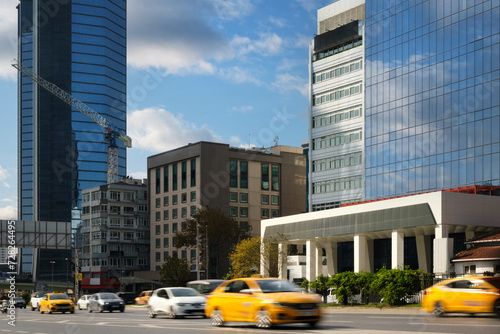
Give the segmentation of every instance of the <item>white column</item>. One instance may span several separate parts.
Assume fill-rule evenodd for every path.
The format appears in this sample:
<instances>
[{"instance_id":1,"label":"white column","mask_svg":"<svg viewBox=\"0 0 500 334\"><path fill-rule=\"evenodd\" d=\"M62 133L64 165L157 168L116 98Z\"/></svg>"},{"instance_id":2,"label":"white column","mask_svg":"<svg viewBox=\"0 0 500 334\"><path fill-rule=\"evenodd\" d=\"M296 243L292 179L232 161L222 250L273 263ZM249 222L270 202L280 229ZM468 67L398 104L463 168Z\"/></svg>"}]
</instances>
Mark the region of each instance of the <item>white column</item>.
<instances>
[{"instance_id":1,"label":"white column","mask_svg":"<svg viewBox=\"0 0 500 334\"><path fill-rule=\"evenodd\" d=\"M327 266L328 272L327 274L331 276L336 274L337 272L337 242L335 242L327 241L325 245L325 249L327 260Z\"/></svg>"},{"instance_id":2,"label":"white column","mask_svg":"<svg viewBox=\"0 0 500 334\"><path fill-rule=\"evenodd\" d=\"M356 234L354 237L354 272L366 271L370 271L370 262L368 250L368 245L366 235L362 234Z\"/></svg>"},{"instance_id":3,"label":"white column","mask_svg":"<svg viewBox=\"0 0 500 334\"><path fill-rule=\"evenodd\" d=\"M431 242L430 244L431 239L429 235L415 235L416 243L418 260L419 268L424 272L429 272L431 268L430 269L431 259Z\"/></svg>"},{"instance_id":4,"label":"white column","mask_svg":"<svg viewBox=\"0 0 500 334\"><path fill-rule=\"evenodd\" d=\"M265 255L265 249L264 244L265 243L261 242L260 262L260 273L262 277L269 277L269 273L266 256Z\"/></svg>"},{"instance_id":5,"label":"white column","mask_svg":"<svg viewBox=\"0 0 500 334\"><path fill-rule=\"evenodd\" d=\"M287 254L286 245L283 245L283 243L279 243L278 246L278 266L279 278L283 279L287 279Z\"/></svg>"},{"instance_id":6,"label":"white column","mask_svg":"<svg viewBox=\"0 0 500 334\"><path fill-rule=\"evenodd\" d=\"M316 273L316 268L317 264L316 259L315 240L307 240L306 243L306 278L308 281L312 281L317 276Z\"/></svg>"},{"instance_id":7,"label":"white column","mask_svg":"<svg viewBox=\"0 0 500 334\"><path fill-rule=\"evenodd\" d=\"M445 274L449 272L451 264L450 263L451 258L453 255L453 238L448 238L448 225L437 225L435 229L434 250L433 258L434 262L433 274Z\"/></svg>"},{"instance_id":8,"label":"white column","mask_svg":"<svg viewBox=\"0 0 500 334\"><path fill-rule=\"evenodd\" d=\"M316 259L316 276L318 276L322 275L323 271L322 265L323 259L322 245L318 242L317 241L315 245Z\"/></svg>"},{"instance_id":9,"label":"white column","mask_svg":"<svg viewBox=\"0 0 500 334\"><path fill-rule=\"evenodd\" d=\"M404 230L392 230L392 237L391 260L391 265L392 269L404 269Z\"/></svg>"}]
</instances>

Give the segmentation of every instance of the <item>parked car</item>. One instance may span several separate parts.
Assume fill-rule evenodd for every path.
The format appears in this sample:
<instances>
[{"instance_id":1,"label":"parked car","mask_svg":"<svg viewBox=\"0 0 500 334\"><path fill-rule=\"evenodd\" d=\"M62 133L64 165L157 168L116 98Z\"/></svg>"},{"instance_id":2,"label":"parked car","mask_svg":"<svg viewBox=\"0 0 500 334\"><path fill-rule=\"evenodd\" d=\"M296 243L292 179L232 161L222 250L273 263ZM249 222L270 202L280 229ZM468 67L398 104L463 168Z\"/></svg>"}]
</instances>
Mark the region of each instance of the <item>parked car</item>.
<instances>
[{"instance_id":1,"label":"parked car","mask_svg":"<svg viewBox=\"0 0 500 334\"><path fill-rule=\"evenodd\" d=\"M492 277L483 276L479 277L470 277L456 278L442 281L423 291L422 309L427 312L432 312L437 316L441 316L447 313L455 312L456 313L493 313L500 317L500 277Z\"/></svg>"},{"instance_id":2,"label":"parked car","mask_svg":"<svg viewBox=\"0 0 500 334\"><path fill-rule=\"evenodd\" d=\"M226 281L225 280L221 280L209 279L207 280L201 280L191 281L187 283L187 287L193 288L202 294L208 294L210 293L222 283Z\"/></svg>"},{"instance_id":3,"label":"parked car","mask_svg":"<svg viewBox=\"0 0 500 334\"><path fill-rule=\"evenodd\" d=\"M206 297L194 289L185 287L170 287L168 288L161 288L154 291L148 301L149 315L152 318L159 314L163 314L168 316L171 318L176 318L186 316L200 316L205 317L204 309L205 305Z\"/></svg>"},{"instance_id":4,"label":"parked car","mask_svg":"<svg viewBox=\"0 0 500 334\"><path fill-rule=\"evenodd\" d=\"M79 310L86 309L88 309L89 300L91 296L92 295L84 295L80 297L77 303L78 307Z\"/></svg>"},{"instance_id":5,"label":"parked car","mask_svg":"<svg viewBox=\"0 0 500 334\"><path fill-rule=\"evenodd\" d=\"M142 291L135 299L135 303L141 305L147 304L148 300L151 295L153 291L154 290L145 290L147 291Z\"/></svg>"},{"instance_id":6,"label":"parked car","mask_svg":"<svg viewBox=\"0 0 500 334\"><path fill-rule=\"evenodd\" d=\"M13 303L16 308L26 308L26 303L24 299L20 297L14 297L13 299Z\"/></svg>"},{"instance_id":7,"label":"parked car","mask_svg":"<svg viewBox=\"0 0 500 334\"><path fill-rule=\"evenodd\" d=\"M101 312L106 311L113 312L114 310L118 310L123 313L125 309L125 304L122 299L117 296L116 294L107 292L108 293L96 293L91 296L89 301L88 308L88 312L97 311Z\"/></svg>"},{"instance_id":8,"label":"parked car","mask_svg":"<svg viewBox=\"0 0 500 334\"><path fill-rule=\"evenodd\" d=\"M62 293L47 293L40 302L39 307L40 313L48 312L50 314L54 312L62 312L63 314L66 312L74 313L75 305L66 294Z\"/></svg>"},{"instance_id":9,"label":"parked car","mask_svg":"<svg viewBox=\"0 0 500 334\"><path fill-rule=\"evenodd\" d=\"M119 297L123 300L125 304L134 304L135 302L135 297L136 297L135 293L131 292L118 292L117 295Z\"/></svg>"},{"instance_id":10,"label":"parked car","mask_svg":"<svg viewBox=\"0 0 500 334\"><path fill-rule=\"evenodd\" d=\"M205 310L206 316L210 317L213 326L221 326L226 322L253 322L260 328L268 328L275 324L294 323L307 323L313 327L321 318L321 311L319 305L321 299L320 295L306 293L294 284L288 281L275 278L252 278L235 279L222 283L212 294L208 295Z\"/></svg>"},{"instance_id":11,"label":"parked car","mask_svg":"<svg viewBox=\"0 0 500 334\"><path fill-rule=\"evenodd\" d=\"M0 311L3 313L7 313L9 305L9 301L7 300L2 300L0 304Z\"/></svg>"},{"instance_id":12,"label":"parked car","mask_svg":"<svg viewBox=\"0 0 500 334\"><path fill-rule=\"evenodd\" d=\"M38 291L34 293L33 293L30 300L31 306L31 310L34 311L35 309L39 311L40 310L39 306L41 301L47 293L51 293L47 291Z\"/></svg>"}]
</instances>

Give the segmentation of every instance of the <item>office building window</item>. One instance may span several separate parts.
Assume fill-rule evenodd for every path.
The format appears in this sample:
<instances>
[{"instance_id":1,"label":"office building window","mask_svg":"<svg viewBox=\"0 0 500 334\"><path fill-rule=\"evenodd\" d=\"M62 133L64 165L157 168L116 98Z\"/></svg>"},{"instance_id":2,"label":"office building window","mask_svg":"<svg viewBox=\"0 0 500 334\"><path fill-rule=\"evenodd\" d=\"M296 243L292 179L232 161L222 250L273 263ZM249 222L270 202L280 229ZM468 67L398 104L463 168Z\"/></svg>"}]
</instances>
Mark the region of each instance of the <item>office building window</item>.
<instances>
[{"instance_id":1,"label":"office building window","mask_svg":"<svg viewBox=\"0 0 500 334\"><path fill-rule=\"evenodd\" d=\"M191 187L195 187L196 185L196 159L191 159L190 164L191 169L190 174L190 185Z\"/></svg>"},{"instance_id":2,"label":"office building window","mask_svg":"<svg viewBox=\"0 0 500 334\"><path fill-rule=\"evenodd\" d=\"M269 210L267 209L262 209L261 212L261 217L264 218L269 218Z\"/></svg>"},{"instance_id":3,"label":"office building window","mask_svg":"<svg viewBox=\"0 0 500 334\"><path fill-rule=\"evenodd\" d=\"M161 205L161 200L160 198L156 198L155 200L156 208L159 208Z\"/></svg>"},{"instance_id":4,"label":"office building window","mask_svg":"<svg viewBox=\"0 0 500 334\"><path fill-rule=\"evenodd\" d=\"M271 210L272 218L274 218L279 217L279 210Z\"/></svg>"},{"instance_id":5,"label":"office building window","mask_svg":"<svg viewBox=\"0 0 500 334\"><path fill-rule=\"evenodd\" d=\"M155 254L155 258L156 262L160 262L161 260L161 254L160 252L156 252ZM157 266L156 268L158 268L155 270L159 270L161 268Z\"/></svg>"},{"instance_id":6,"label":"office building window","mask_svg":"<svg viewBox=\"0 0 500 334\"><path fill-rule=\"evenodd\" d=\"M172 230L174 232L172 233L177 233L178 229L178 223L173 223L172 227L173 226Z\"/></svg>"},{"instance_id":7,"label":"office building window","mask_svg":"<svg viewBox=\"0 0 500 334\"><path fill-rule=\"evenodd\" d=\"M240 188L248 189L248 162L246 161L241 161L240 164Z\"/></svg>"},{"instance_id":8,"label":"office building window","mask_svg":"<svg viewBox=\"0 0 500 334\"><path fill-rule=\"evenodd\" d=\"M271 204L274 205L279 205L279 197L277 196L271 196Z\"/></svg>"},{"instance_id":9,"label":"office building window","mask_svg":"<svg viewBox=\"0 0 500 334\"><path fill-rule=\"evenodd\" d=\"M196 191L192 191L190 194L190 198L191 202L197 201L196 200Z\"/></svg>"},{"instance_id":10,"label":"office building window","mask_svg":"<svg viewBox=\"0 0 500 334\"><path fill-rule=\"evenodd\" d=\"M269 204L269 195L261 195L261 204Z\"/></svg>"},{"instance_id":11,"label":"office building window","mask_svg":"<svg viewBox=\"0 0 500 334\"><path fill-rule=\"evenodd\" d=\"M267 164L262 164L261 167L261 182L262 180L261 189L264 190L269 190L269 165Z\"/></svg>"},{"instance_id":12,"label":"office building window","mask_svg":"<svg viewBox=\"0 0 500 334\"><path fill-rule=\"evenodd\" d=\"M187 186L187 162L185 161L184 160L181 164L182 171L181 172L181 185L182 189L185 189Z\"/></svg>"},{"instance_id":13,"label":"office building window","mask_svg":"<svg viewBox=\"0 0 500 334\"><path fill-rule=\"evenodd\" d=\"M155 219L156 221L160 221L161 217L161 213L162 212L159 211L155 212Z\"/></svg>"},{"instance_id":14,"label":"office building window","mask_svg":"<svg viewBox=\"0 0 500 334\"><path fill-rule=\"evenodd\" d=\"M169 224L164 224L163 227L164 225L164 229L163 233L165 234L168 234L169 232Z\"/></svg>"},{"instance_id":15,"label":"office building window","mask_svg":"<svg viewBox=\"0 0 500 334\"><path fill-rule=\"evenodd\" d=\"M155 227L155 231L156 235L162 234L161 233L161 227L160 225L156 225Z\"/></svg>"},{"instance_id":16,"label":"office building window","mask_svg":"<svg viewBox=\"0 0 500 334\"><path fill-rule=\"evenodd\" d=\"M232 188L238 187L238 162L235 160L231 160L230 163L230 187L234 187Z\"/></svg>"},{"instance_id":17,"label":"office building window","mask_svg":"<svg viewBox=\"0 0 500 334\"><path fill-rule=\"evenodd\" d=\"M164 206L168 206L169 204L169 197L167 196L166 195L163 199L163 204Z\"/></svg>"},{"instance_id":18,"label":"office building window","mask_svg":"<svg viewBox=\"0 0 500 334\"><path fill-rule=\"evenodd\" d=\"M241 207L240 210L240 216L243 217L248 217L248 208L246 207Z\"/></svg>"},{"instance_id":19,"label":"office building window","mask_svg":"<svg viewBox=\"0 0 500 334\"><path fill-rule=\"evenodd\" d=\"M167 237L165 238L163 238L163 247L169 247L169 238Z\"/></svg>"},{"instance_id":20,"label":"office building window","mask_svg":"<svg viewBox=\"0 0 500 334\"><path fill-rule=\"evenodd\" d=\"M333 112L321 115L313 118L313 128L317 128L330 125L330 124L334 124L352 119L362 117L362 105L356 105L356 106L338 110Z\"/></svg>"},{"instance_id":21,"label":"office building window","mask_svg":"<svg viewBox=\"0 0 500 334\"><path fill-rule=\"evenodd\" d=\"M169 218L169 210L165 210L163 211L164 215L163 219L166 220L170 219Z\"/></svg>"},{"instance_id":22,"label":"office building window","mask_svg":"<svg viewBox=\"0 0 500 334\"><path fill-rule=\"evenodd\" d=\"M330 180L313 183L313 193L315 194L333 192L361 188L362 180L361 175L355 176Z\"/></svg>"},{"instance_id":23,"label":"office building window","mask_svg":"<svg viewBox=\"0 0 500 334\"><path fill-rule=\"evenodd\" d=\"M182 249L181 254L182 259L187 260L187 250L183 250Z\"/></svg>"},{"instance_id":24,"label":"office building window","mask_svg":"<svg viewBox=\"0 0 500 334\"><path fill-rule=\"evenodd\" d=\"M337 156L329 158L321 159L313 161L313 171L320 171L341 168L358 165L362 163L362 152L356 152L348 154Z\"/></svg>"},{"instance_id":25,"label":"office building window","mask_svg":"<svg viewBox=\"0 0 500 334\"><path fill-rule=\"evenodd\" d=\"M178 167L177 163L174 163L172 166L172 190L174 190L174 191L178 189Z\"/></svg>"},{"instance_id":26,"label":"office building window","mask_svg":"<svg viewBox=\"0 0 500 334\"><path fill-rule=\"evenodd\" d=\"M164 261L167 261L169 257L169 251L164 251Z\"/></svg>"},{"instance_id":27,"label":"office building window","mask_svg":"<svg viewBox=\"0 0 500 334\"><path fill-rule=\"evenodd\" d=\"M155 240L156 248L160 248L161 246L161 240L160 238L156 238Z\"/></svg>"},{"instance_id":28,"label":"office building window","mask_svg":"<svg viewBox=\"0 0 500 334\"><path fill-rule=\"evenodd\" d=\"M240 202L243 203L247 203L248 201L248 194L246 193L240 193Z\"/></svg>"},{"instance_id":29,"label":"office building window","mask_svg":"<svg viewBox=\"0 0 500 334\"><path fill-rule=\"evenodd\" d=\"M187 209L188 208L185 207L181 208L181 216L182 218L186 218L187 216Z\"/></svg>"},{"instance_id":30,"label":"office building window","mask_svg":"<svg viewBox=\"0 0 500 334\"><path fill-rule=\"evenodd\" d=\"M272 165L272 190L275 191L279 191L279 166L277 165Z\"/></svg>"},{"instance_id":31,"label":"office building window","mask_svg":"<svg viewBox=\"0 0 500 334\"><path fill-rule=\"evenodd\" d=\"M464 273L467 274L475 274L476 272L476 265L472 265L468 266L465 266L464 269Z\"/></svg>"},{"instance_id":32,"label":"office building window","mask_svg":"<svg viewBox=\"0 0 500 334\"><path fill-rule=\"evenodd\" d=\"M196 206L191 206L190 209L190 215L192 216L196 214Z\"/></svg>"},{"instance_id":33,"label":"office building window","mask_svg":"<svg viewBox=\"0 0 500 334\"><path fill-rule=\"evenodd\" d=\"M233 202L237 202L238 196L238 194L236 193L230 193L230 201Z\"/></svg>"},{"instance_id":34,"label":"office building window","mask_svg":"<svg viewBox=\"0 0 500 334\"><path fill-rule=\"evenodd\" d=\"M238 208L236 207L230 207L230 216L235 217L238 215Z\"/></svg>"},{"instance_id":35,"label":"office building window","mask_svg":"<svg viewBox=\"0 0 500 334\"><path fill-rule=\"evenodd\" d=\"M333 79L346 74L362 69L362 59L358 59L339 65L337 65L326 70L313 74L313 83L318 83L327 80Z\"/></svg>"},{"instance_id":36,"label":"office building window","mask_svg":"<svg viewBox=\"0 0 500 334\"><path fill-rule=\"evenodd\" d=\"M168 192L168 185L169 187L168 178L168 166L164 166L163 181L163 186L164 192Z\"/></svg>"},{"instance_id":37,"label":"office building window","mask_svg":"<svg viewBox=\"0 0 500 334\"><path fill-rule=\"evenodd\" d=\"M190 256L191 260L197 259L196 258L196 250L190 250Z\"/></svg>"},{"instance_id":38,"label":"office building window","mask_svg":"<svg viewBox=\"0 0 500 334\"><path fill-rule=\"evenodd\" d=\"M186 203L187 201L187 193L182 193L181 195L181 199L182 203Z\"/></svg>"},{"instance_id":39,"label":"office building window","mask_svg":"<svg viewBox=\"0 0 500 334\"><path fill-rule=\"evenodd\" d=\"M177 219L178 217L178 209L174 209L172 210L173 214L173 219Z\"/></svg>"},{"instance_id":40,"label":"office building window","mask_svg":"<svg viewBox=\"0 0 500 334\"><path fill-rule=\"evenodd\" d=\"M155 181L156 187L156 194L159 194L160 192L160 168L157 168L155 172L156 172L156 183Z\"/></svg>"},{"instance_id":41,"label":"office building window","mask_svg":"<svg viewBox=\"0 0 500 334\"><path fill-rule=\"evenodd\" d=\"M358 83L351 84L336 88L320 95L314 95L312 101L314 106L320 105L332 101L336 101L341 99L345 97L348 97L353 95L362 93L362 82L356 82Z\"/></svg>"},{"instance_id":42,"label":"office building window","mask_svg":"<svg viewBox=\"0 0 500 334\"><path fill-rule=\"evenodd\" d=\"M172 198L173 205L177 205L178 203L178 195L173 195Z\"/></svg>"},{"instance_id":43,"label":"office building window","mask_svg":"<svg viewBox=\"0 0 500 334\"><path fill-rule=\"evenodd\" d=\"M353 142L362 140L362 129L357 129L334 134L332 135L321 137L313 140L313 149L315 150L347 144Z\"/></svg>"}]
</instances>

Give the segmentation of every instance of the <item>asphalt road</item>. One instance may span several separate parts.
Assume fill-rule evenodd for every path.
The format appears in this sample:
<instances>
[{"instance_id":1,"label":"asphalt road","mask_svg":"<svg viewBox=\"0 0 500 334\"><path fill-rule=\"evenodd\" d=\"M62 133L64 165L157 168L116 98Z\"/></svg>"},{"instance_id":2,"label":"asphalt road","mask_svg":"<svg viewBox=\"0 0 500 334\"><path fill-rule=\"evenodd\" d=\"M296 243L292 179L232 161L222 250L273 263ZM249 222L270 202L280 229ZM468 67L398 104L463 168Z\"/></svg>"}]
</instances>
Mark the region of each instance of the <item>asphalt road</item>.
<instances>
[{"instance_id":1,"label":"asphalt road","mask_svg":"<svg viewBox=\"0 0 500 334\"><path fill-rule=\"evenodd\" d=\"M16 310L16 321L14 327L8 324L9 320L5 314L0 314L0 334L8 333L31 334L81 334L94 333L117 334L183 333L190 334L213 333L260 333L267 330L258 329L251 325L239 323L229 323L220 328L212 327L208 319L197 318L179 319L170 319L160 316L154 319L149 318L145 308L128 307L124 313L117 312L91 313L77 310L75 314L41 314L28 309ZM323 321L315 328L302 324L285 325L271 328L268 333L370 333L374 334L419 333L467 333L496 334L500 333L500 319L489 315L474 316L462 315L449 315L439 318L423 313L418 309L403 310L377 309L333 309L325 312Z\"/></svg>"}]
</instances>

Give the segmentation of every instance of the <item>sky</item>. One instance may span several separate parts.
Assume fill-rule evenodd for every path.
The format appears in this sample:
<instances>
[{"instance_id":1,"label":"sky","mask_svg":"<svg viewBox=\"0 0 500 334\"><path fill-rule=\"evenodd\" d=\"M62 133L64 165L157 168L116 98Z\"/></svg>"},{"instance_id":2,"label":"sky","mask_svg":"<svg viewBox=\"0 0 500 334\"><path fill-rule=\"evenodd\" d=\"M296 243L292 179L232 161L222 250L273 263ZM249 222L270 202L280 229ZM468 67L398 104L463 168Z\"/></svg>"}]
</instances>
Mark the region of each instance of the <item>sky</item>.
<instances>
[{"instance_id":1,"label":"sky","mask_svg":"<svg viewBox=\"0 0 500 334\"><path fill-rule=\"evenodd\" d=\"M127 150L127 175L136 178L146 178L147 157L156 154L203 140L230 144L235 147L269 147L275 144L300 147L308 138L308 50L317 28L317 10L333 2L328 0L128 0L127 36L127 134L132 138L133 148ZM16 56L17 6L20 0L0 0L0 143L0 219L17 219L17 95L16 70L10 65Z\"/></svg>"}]
</instances>

